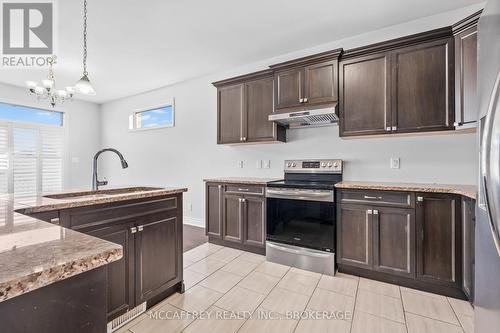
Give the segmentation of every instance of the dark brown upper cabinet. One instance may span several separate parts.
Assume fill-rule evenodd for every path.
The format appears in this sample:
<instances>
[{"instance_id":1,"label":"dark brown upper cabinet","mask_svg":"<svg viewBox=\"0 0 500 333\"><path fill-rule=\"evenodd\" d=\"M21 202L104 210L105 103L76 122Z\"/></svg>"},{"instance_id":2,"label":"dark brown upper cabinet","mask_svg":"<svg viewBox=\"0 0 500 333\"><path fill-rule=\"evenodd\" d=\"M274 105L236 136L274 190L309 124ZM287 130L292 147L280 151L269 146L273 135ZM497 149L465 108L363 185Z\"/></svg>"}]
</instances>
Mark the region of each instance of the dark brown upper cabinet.
<instances>
[{"instance_id":1,"label":"dark brown upper cabinet","mask_svg":"<svg viewBox=\"0 0 500 333\"><path fill-rule=\"evenodd\" d=\"M342 49L334 50L270 66L274 71L274 82L275 108L277 112L281 111L298 110L311 106L312 107L324 105L330 105L336 103L338 99L338 59Z\"/></svg>"},{"instance_id":2,"label":"dark brown upper cabinet","mask_svg":"<svg viewBox=\"0 0 500 333\"><path fill-rule=\"evenodd\" d=\"M454 71L453 40L451 27L449 27L345 51L340 62L340 111L340 136L351 136L445 130L453 129L454 113Z\"/></svg>"},{"instance_id":3,"label":"dark brown upper cabinet","mask_svg":"<svg viewBox=\"0 0 500 333\"><path fill-rule=\"evenodd\" d=\"M269 70L259 72L213 83L217 87L218 97L218 131L217 144L234 144L268 142L286 141L286 130L282 127L268 120L268 116L274 112L274 97L273 93L274 85L274 81L273 72Z\"/></svg>"},{"instance_id":4,"label":"dark brown upper cabinet","mask_svg":"<svg viewBox=\"0 0 500 333\"><path fill-rule=\"evenodd\" d=\"M459 22L453 26L453 30L455 37L455 128L460 130L470 128L475 128L477 123L478 117L477 82L477 24L482 11L479 11Z\"/></svg>"}]
</instances>

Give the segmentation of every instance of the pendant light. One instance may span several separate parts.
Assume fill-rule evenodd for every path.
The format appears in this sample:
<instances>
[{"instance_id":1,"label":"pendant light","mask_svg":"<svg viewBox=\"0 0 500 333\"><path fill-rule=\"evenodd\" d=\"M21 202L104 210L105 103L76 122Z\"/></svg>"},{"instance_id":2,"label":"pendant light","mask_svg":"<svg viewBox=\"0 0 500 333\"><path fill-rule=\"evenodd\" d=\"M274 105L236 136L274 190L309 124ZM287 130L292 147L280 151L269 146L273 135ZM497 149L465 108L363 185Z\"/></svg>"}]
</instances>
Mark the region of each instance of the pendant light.
<instances>
[{"instance_id":1,"label":"pendant light","mask_svg":"<svg viewBox=\"0 0 500 333\"><path fill-rule=\"evenodd\" d=\"M88 77L87 66L87 0L84 0L84 12L83 35L83 75L81 79L77 82L74 88L79 93L85 95L96 95L96 93L90 82Z\"/></svg>"}]
</instances>

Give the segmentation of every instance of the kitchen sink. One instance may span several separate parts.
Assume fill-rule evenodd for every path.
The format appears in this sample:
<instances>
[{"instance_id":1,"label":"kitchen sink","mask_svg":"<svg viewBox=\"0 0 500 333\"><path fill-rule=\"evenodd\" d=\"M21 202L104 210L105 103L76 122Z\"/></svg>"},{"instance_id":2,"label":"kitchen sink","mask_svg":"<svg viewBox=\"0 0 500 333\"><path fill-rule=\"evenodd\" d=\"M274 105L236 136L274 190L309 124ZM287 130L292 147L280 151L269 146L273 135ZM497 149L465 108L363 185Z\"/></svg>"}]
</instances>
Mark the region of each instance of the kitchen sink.
<instances>
[{"instance_id":1,"label":"kitchen sink","mask_svg":"<svg viewBox=\"0 0 500 333\"><path fill-rule=\"evenodd\" d=\"M163 188L155 187L130 187L126 188L121 188L92 191L71 192L67 193L61 193L46 195L43 197L54 199L80 199L87 198L89 199L106 197L114 195L120 195L129 193L142 192L160 190Z\"/></svg>"}]
</instances>

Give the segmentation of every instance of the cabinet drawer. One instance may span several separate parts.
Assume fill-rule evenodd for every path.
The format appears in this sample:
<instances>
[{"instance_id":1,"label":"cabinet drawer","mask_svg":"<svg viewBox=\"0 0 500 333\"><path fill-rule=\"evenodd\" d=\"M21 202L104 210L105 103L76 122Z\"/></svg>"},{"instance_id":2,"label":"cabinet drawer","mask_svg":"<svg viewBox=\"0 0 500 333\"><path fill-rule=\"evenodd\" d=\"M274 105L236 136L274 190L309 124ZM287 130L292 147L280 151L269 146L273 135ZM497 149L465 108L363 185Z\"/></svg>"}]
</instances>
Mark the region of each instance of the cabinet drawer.
<instances>
[{"instance_id":1,"label":"cabinet drawer","mask_svg":"<svg viewBox=\"0 0 500 333\"><path fill-rule=\"evenodd\" d=\"M414 193L405 192L387 191L377 191L355 190L341 190L341 202L345 203L374 204L384 206L402 207L411 208L415 207L415 198Z\"/></svg>"},{"instance_id":2,"label":"cabinet drawer","mask_svg":"<svg viewBox=\"0 0 500 333\"><path fill-rule=\"evenodd\" d=\"M228 193L248 194L257 195L261 195L263 196L265 192L265 187L261 186L250 185L240 184L231 184L225 186L225 192Z\"/></svg>"}]
</instances>

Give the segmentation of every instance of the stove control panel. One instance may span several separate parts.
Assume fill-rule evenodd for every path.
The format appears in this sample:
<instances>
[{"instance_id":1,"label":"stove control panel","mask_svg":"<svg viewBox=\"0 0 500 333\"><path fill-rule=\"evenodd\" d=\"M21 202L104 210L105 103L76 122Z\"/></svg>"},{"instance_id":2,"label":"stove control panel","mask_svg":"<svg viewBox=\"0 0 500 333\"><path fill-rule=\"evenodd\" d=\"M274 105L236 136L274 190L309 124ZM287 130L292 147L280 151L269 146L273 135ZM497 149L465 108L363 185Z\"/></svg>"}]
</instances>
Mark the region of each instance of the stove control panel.
<instances>
[{"instance_id":1,"label":"stove control panel","mask_svg":"<svg viewBox=\"0 0 500 333\"><path fill-rule=\"evenodd\" d=\"M294 173L338 173L338 174L342 173L343 165L343 161L339 159L324 159L320 160L286 160L284 168L286 174L287 172Z\"/></svg>"}]
</instances>

